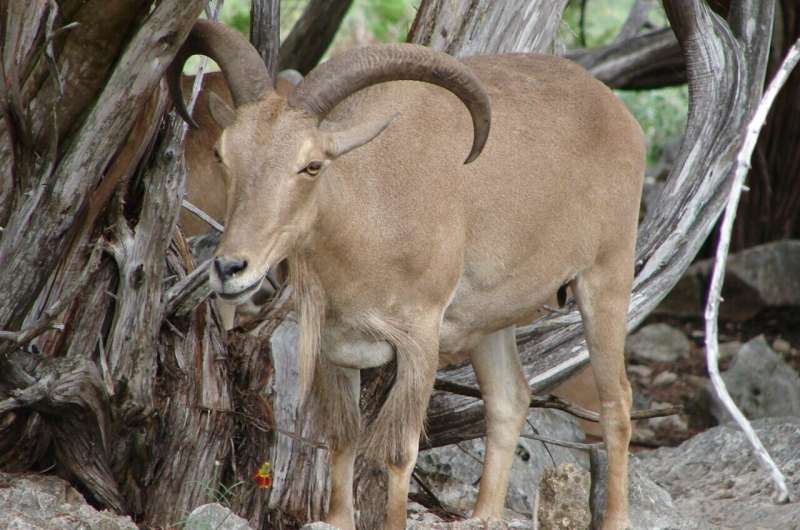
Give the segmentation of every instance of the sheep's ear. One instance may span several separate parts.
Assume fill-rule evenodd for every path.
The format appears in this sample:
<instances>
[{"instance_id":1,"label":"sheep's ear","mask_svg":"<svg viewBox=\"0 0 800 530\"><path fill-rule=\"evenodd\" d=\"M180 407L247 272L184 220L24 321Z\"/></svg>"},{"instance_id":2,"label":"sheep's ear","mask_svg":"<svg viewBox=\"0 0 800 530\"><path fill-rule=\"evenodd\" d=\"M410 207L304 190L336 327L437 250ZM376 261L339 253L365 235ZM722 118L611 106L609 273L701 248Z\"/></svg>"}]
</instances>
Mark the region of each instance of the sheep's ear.
<instances>
[{"instance_id":1,"label":"sheep's ear","mask_svg":"<svg viewBox=\"0 0 800 530\"><path fill-rule=\"evenodd\" d=\"M346 153L371 141L383 132L396 118L397 113L386 118L382 118L358 124L350 128L339 131L326 133L325 138L325 149L328 156L333 159Z\"/></svg>"},{"instance_id":2,"label":"sheep's ear","mask_svg":"<svg viewBox=\"0 0 800 530\"><path fill-rule=\"evenodd\" d=\"M223 130L233 124L236 118L235 110L230 107L224 100L212 91L209 92L208 101L209 109L212 117Z\"/></svg>"},{"instance_id":3,"label":"sheep's ear","mask_svg":"<svg viewBox=\"0 0 800 530\"><path fill-rule=\"evenodd\" d=\"M283 97L288 98L297 86L303 81L304 77L298 70L288 69L280 72L277 76L275 87L276 92Z\"/></svg>"}]
</instances>

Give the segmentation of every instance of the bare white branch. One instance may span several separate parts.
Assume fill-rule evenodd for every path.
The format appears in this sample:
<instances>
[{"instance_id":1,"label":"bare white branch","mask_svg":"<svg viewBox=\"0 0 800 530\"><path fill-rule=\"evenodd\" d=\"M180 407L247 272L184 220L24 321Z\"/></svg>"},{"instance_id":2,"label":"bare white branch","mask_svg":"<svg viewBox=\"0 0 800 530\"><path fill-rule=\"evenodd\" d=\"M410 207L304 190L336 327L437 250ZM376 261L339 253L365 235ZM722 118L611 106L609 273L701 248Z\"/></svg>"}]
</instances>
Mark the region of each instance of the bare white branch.
<instances>
[{"instance_id":1,"label":"bare white branch","mask_svg":"<svg viewBox=\"0 0 800 530\"><path fill-rule=\"evenodd\" d=\"M185 199L182 202L182 207L190 212L205 222L210 226L217 231L221 233L224 231L224 226L218 222L206 212Z\"/></svg>"},{"instance_id":2,"label":"bare white branch","mask_svg":"<svg viewBox=\"0 0 800 530\"><path fill-rule=\"evenodd\" d=\"M718 315L723 280L733 225L740 196L743 190L753 151L769 111L779 91L800 59L800 40L798 40L789 51L783 63L767 89L747 128L743 144L737 156L734 178L720 230L720 234L707 304L705 309L706 351L708 369L714 389L721 402L743 431L753 447L756 457L769 470L777 489L776 502L781 503L789 502L789 494L785 478L757 436L750 423L733 401L727 390L719 372Z\"/></svg>"}]
</instances>

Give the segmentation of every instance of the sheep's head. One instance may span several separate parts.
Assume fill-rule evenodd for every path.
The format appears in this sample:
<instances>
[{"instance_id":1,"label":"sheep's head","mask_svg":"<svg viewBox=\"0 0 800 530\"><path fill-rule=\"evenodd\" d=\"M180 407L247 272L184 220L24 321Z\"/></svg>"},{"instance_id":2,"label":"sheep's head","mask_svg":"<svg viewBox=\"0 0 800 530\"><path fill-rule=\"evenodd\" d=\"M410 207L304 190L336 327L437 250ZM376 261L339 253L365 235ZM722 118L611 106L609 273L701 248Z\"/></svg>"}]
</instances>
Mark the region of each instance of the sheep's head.
<instances>
[{"instance_id":1,"label":"sheep's head","mask_svg":"<svg viewBox=\"0 0 800 530\"><path fill-rule=\"evenodd\" d=\"M231 89L235 108L228 107L221 99L210 96L209 101L212 114L223 130L215 151L217 163L222 164L229 177L226 227L210 271L211 288L225 298L239 302L254 292L267 271L289 255L311 232L316 217L319 182L336 158L371 141L389 126L394 116L387 116L338 131L321 130L319 124L335 106L354 92L378 83L396 80L417 80L439 85L459 97L472 115L474 131L473 146L466 162L471 162L479 155L488 137L490 118L489 100L481 84L466 66L449 56L419 46L400 44L358 49L341 55L316 68L292 90L274 89L260 56L238 33L220 24L199 20L170 68L169 79L178 112L191 123L176 82L186 58L195 53L207 54L219 63Z\"/></svg>"}]
</instances>

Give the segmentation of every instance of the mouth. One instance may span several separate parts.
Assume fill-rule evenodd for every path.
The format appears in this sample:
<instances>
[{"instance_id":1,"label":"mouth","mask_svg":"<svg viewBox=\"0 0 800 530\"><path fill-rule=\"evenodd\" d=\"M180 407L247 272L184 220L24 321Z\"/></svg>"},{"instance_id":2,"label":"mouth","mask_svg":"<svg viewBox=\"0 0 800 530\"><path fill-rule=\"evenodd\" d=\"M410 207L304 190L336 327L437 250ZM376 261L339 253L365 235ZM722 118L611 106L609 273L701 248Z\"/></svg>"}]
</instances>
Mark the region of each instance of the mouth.
<instances>
[{"instance_id":1,"label":"mouth","mask_svg":"<svg viewBox=\"0 0 800 530\"><path fill-rule=\"evenodd\" d=\"M252 284L237 292L230 293L226 292L217 292L217 295L224 300L229 301L243 301L251 295L255 293L261 283L260 279Z\"/></svg>"}]
</instances>

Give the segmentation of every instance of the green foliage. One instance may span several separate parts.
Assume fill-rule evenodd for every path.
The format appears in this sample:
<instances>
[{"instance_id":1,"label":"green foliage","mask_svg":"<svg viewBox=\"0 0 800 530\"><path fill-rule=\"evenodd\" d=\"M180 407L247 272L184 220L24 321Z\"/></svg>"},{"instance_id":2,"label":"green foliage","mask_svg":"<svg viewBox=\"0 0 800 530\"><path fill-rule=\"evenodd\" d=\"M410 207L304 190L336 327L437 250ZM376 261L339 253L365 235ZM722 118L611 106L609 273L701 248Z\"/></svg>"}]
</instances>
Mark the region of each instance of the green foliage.
<instances>
[{"instance_id":1,"label":"green foliage","mask_svg":"<svg viewBox=\"0 0 800 530\"><path fill-rule=\"evenodd\" d=\"M632 91L616 90L616 94L630 110L641 126L646 138L648 149L647 157L648 167L656 164L661 158L664 153L665 146L676 139L681 137L684 132L688 114L688 91L685 85L654 90Z\"/></svg>"},{"instance_id":2,"label":"green foliage","mask_svg":"<svg viewBox=\"0 0 800 530\"><path fill-rule=\"evenodd\" d=\"M420 0L355 0L342 26L342 38L346 43L352 40L352 33L366 29L368 40L384 42L403 40L412 20ZM225 0L220 20L246 34L249 30L250 0ZM301 14L308 0L281 0L281 36L285 37Z\"/></svg>"},{"instance_id":3,"label":"green foliage","mask_svg":"<svg viewBox=\"0 0 800 530\"><path fill-rule=\"evenodd\" d=\"M226 0L219 18L223 22L229 26L233 27L244 34L249 34L250 8L250 0Z\"/></svg>"},{"instance_id":4,"label":"green foliage","mask_svg":"<svg viewBox=\"0 0 800 530\"><path fill-rule=\"evenodd\" d=\"M412 8L412 3L408 0L356 0L354 8L362 10L370 32L375 39L384 42L404 40L413 18L415 12Z\"/></svg>"}]
</instances>

